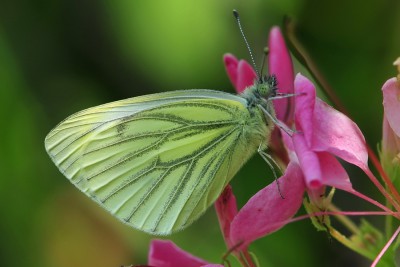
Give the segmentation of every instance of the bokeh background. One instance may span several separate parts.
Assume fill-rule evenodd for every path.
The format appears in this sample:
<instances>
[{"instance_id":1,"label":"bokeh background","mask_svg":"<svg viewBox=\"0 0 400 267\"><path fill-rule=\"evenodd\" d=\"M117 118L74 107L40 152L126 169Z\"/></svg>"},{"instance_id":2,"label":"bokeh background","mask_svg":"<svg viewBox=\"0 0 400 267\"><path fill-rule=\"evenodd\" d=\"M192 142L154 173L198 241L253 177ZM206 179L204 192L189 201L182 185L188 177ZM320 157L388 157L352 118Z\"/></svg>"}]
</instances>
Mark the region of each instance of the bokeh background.
<instances>
[{"instance_id":1,"label":"bokeh background","mask_svg":"<svg viewBox=\"0 0 400 267\"><path fill-rule=\"evenodd\" d=\"M292 16L297 25L297 35L365 135L370 145L375 148L381 137L382 98L380 89L385 79L397 75L392 63L400 54L400 2L396 0L356 0L352 1L286 0L208 0L196 1L180 0L148 1L118 0L46 0L24 1L0 0L0 116L1 120L0 141L0 266L78 267L82 266L111 267L133 264L145 264L150 236L123 225L73 187L58 171L46 154L43 143L46 134L59 122L70 114L88 107L128 97L170 90L194 88L207 88L234 92L223 69L222 56L227 51L247 60L248 55L231 11L235 8L240 11L243 25L256 57L260 62L271 25L281 25L284 15ZM314 229L308 219L287 226L282 230L256 242L251 249L258 257L262 266L367 266L367 261ZM212 262L219 262L225 250L213 207L201 219L188 229L169 238L186 250ZM257 155L242 170L233 181L233 188L241 206L253 194L273 180L266 164ZM382 200L365 176L358 169L350 168L351 178L356 188L371 196ZM362 202L339 194L343 210L372 208ZM373 222L378 228L383 223L379 218Z\"/></svg>"}]
</instances>

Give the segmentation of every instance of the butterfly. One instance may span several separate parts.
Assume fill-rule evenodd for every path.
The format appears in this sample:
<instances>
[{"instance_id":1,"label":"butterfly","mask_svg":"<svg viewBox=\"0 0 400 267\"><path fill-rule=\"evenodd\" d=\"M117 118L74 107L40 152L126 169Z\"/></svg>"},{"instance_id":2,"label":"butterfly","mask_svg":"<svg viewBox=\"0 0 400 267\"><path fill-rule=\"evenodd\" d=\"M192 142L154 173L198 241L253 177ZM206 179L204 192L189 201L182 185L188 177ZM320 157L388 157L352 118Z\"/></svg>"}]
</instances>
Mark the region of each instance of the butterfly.
<instances>
[{"instance_id":1,"label":"butterfly","mask_svg":"<svg viewBox=\"0 0 400 267\"><path fill-rule=\"evenodd\" d=\"M239 95L204 89L182 90L140 96L93 107L76 113L59 123L45 138L45 148L56 166L74 185L121 221L135 228L155 235L167 235L185 228L199 218L216 199L246 161L258 151L263 155L276 120L271 100L279 97L276 78L272 75L258 80Z\"/></svg>"}]
</instances>

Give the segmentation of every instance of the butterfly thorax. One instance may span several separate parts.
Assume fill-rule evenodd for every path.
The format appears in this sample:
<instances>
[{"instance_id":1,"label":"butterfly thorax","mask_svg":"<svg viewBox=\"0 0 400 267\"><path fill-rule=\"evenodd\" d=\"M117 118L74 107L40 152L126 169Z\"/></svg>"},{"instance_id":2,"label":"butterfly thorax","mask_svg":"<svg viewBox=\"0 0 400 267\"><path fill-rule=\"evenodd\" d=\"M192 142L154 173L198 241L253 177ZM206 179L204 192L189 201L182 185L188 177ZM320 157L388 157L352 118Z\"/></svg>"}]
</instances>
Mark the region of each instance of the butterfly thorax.
<instances>
[{"instance_id":1,"label":"butterfly thorax","mask_svg":"<svg viewBox=\"0 0 400 267\"><path fill-rule=\"evenodd\" d=\"M257 147L261 145L262 148L266 148L271 133L274 126L273 118L275 117L275 111L270 98L276 96L277 87L276 86L276 80L273 75L269 77L255 82L255 84L249 87L242 92L241 96L247 100L247 108L250 114L250 118L246 122L246 126L243 131L248 147Z\"/></svg>"}]
</instances>

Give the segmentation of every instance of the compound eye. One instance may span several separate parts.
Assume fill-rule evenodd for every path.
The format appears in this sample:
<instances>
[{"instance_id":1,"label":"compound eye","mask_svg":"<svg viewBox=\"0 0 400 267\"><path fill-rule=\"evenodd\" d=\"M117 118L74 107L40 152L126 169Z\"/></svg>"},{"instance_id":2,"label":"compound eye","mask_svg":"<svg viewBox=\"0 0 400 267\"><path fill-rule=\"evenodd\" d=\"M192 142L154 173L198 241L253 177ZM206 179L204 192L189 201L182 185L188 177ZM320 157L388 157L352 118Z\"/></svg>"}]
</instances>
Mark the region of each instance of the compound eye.
<instances>
[{"instance_id":1,"label":"compound eye","mask_svg":"<svg viewBox=\"0 0 400 267\"><path fill-rule=\"evenodd\" d=\"M258 87L258 91L260 95L265 96L269 93L270 90L268 85L264 84L260 84Z\"/></svg>"}]
</instances>

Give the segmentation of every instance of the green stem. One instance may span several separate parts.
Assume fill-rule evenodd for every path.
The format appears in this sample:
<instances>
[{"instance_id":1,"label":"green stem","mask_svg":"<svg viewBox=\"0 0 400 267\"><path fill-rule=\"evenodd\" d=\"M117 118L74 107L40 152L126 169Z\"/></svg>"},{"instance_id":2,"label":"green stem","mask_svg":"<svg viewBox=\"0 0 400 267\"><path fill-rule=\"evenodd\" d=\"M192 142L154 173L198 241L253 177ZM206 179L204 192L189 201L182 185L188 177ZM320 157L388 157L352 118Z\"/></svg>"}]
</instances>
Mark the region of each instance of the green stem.
<instances>
[{"instance_id":1,"label":"green stem","mask_svg":"<svg viewBox=\"0 0 400 267\"><path fill-rule=\"evenodd\" d=\"M386 216L385 221L385 231L386 239L388 239L392 236L393 232L393 216ZM387 199L386 201L386 206L391 209L392 207L389 201Z\"/></svg>"},{"instance_id":2,"label":"green stem","mask_svg":"<svg viewBox=\"0 0 400 267\"><path fill-rule=\"evenodd\" d=\"M397 248L399 247L400 239L400 234L399 237L398 235L394 244L394 247Z\"/></svg>"},{"instance_id":3,"label":"green stem","mask_svg":"<svg viewBox=\"0 0 400 267\"><path fill-rule=\"evenodd\" d=\"M342 215L334 215L337 220L343 224L348 230L354 234L358 234L360 230L356 224L346 216ZM330 210L336 212L341 212L341 210L331 203L328 208ZM387 216L390 217L392 216Z\"/></svg>"}]
</instances>

